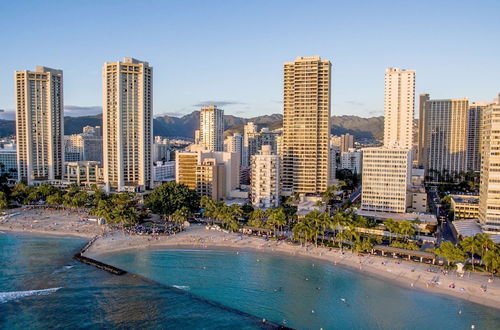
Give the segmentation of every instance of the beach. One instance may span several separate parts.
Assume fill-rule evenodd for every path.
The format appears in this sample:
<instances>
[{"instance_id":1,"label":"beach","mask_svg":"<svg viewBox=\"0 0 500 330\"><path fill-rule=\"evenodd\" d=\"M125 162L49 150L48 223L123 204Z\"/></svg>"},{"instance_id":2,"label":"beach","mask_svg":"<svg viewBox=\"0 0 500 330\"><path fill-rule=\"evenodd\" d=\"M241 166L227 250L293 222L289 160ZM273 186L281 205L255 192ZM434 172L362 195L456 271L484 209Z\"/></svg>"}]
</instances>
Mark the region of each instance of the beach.
<instances>
[{"instance_id":1,"label":"beach","mask_svg":"<svg viewBox=\"0 0 500 330\"><path fill-rule=\"evenodd\" d=\"M35 234L91 238L97 235L100 235L108 231L107 226L99 226L96 222L81 220L89 216L87 212L70 209L56 209L36 207L20 207L22 208L11 209L0 220L0 231L5 231L22 232Z\"/></svg>"},{"instance_id":2,"label":"beach","mask_svg":"<svg viewBox=\"0 0 500 330\"><path fill-rule=\"evenodd\" d=\"M207 229L203 226L194 225L184 231L170 236L149 236L131 235L116 231L96 240L94 244L86 251L85 256L99 260L100 255L128 250L151 249L178 249L213 250L220 249L238 252L247 250L317 259L390 281L395 284L406 288L450 295L480 304L500 309L500 279L495 278L491 283L489 274L467 273L461 278L457 276L455 272L442 272L443 268L427 264L366 254L352 253L348 250L333 249L309 245L303 246L288 243L284 241L265 240L259 237L249 236ZM483 291L482 286L487 286L487 291Z\"/></svg>"},{"instance_id":3,"label":"beach","mask_svg":"<svg viewBox=\"0 0 500 330\"><path fill-rule=\"evenodd\" d=\"M443 268L427 264L398 259L358 253L336 248L315 247L311 244L303 246L282 241L268 240L258 237L207 229L200 225L192 225L184 231L170 236L132 235L118 230L112 231L106 226L102 226L90 221L81 221L88 215L82 211L29 208L18 208L7 212L16 215L0 220L0 231L24 232L40 235L70 236L89 238L100 236L86 252L85 256L99 260L99 255L129 250L152 249L176 249L215 250L220 249L238 252L247 250L317 259L385 280L406 288L445 294L495 308L500 308L500 278L495 278L491 283L489 274L467 273L461 278L454 272L444 273ZM487 286L487 291L483 291L482 286Z\"/></svg>"}]
</instances>

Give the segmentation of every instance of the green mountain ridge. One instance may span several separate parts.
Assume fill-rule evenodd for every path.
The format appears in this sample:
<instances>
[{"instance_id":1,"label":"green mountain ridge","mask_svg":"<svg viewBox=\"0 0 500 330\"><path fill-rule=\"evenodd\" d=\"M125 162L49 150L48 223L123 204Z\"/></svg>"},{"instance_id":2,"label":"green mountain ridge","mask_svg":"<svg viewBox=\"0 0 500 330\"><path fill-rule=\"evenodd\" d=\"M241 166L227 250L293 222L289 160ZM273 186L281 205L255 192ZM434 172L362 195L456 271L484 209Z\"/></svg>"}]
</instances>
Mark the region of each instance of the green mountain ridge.
<instances>
[{"instance_id":1,"label":"green mountain ridge","mask_svg":"<svg viewBox=\"0 0 500 330\"><path fill-rule=\"evenodd\" d=\"M381 140L383 136L383 116L367 118L349 115L332 116L331 121L332 134L338 135L347 133L351 134L358 140ZM175 117L167 115L158 116L153 119L153 134L167 137L194 138L194 131L199 127L199 111L193 111L192 113L179 117ZM225 134L231 134L235 132L243 133L243 126L248 122L252 121L260 127L268 127L271 129L276 129L282 127L283 116L280 114L273 114L269 115L264 115L251 118L244 118L231 115L225 115L224 119L226 130ZM83 127L88 125L93 126L102 125L102 115L74 117L65 117L64 122L64 130L66 135L81 133ZM15 120L0 120L0 137L15 135Z\"/></svg>"}]
</instances>

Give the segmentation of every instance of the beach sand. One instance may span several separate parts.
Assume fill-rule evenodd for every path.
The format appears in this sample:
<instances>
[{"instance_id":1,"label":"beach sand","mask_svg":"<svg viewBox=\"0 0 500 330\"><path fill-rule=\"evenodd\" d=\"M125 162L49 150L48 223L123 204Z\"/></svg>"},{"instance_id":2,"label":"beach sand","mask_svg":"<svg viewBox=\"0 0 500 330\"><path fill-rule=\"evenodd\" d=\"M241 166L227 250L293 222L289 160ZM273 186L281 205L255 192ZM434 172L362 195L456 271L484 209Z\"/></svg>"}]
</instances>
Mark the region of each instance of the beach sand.
<instances>
[{"instance_id":1,"label":"beach sand","mask_svg":"<svg viewBox=\"0 0 500 330\"><path fill-rule=\"evenodd\" d=\"M364 254L352 253L348 250L332 249L321 247L295 245L286 242L268 241L258 237L253 237L207 229L203 226L195 225L182 232L174 235L156 237L125 234L117 231L100 238L86 251L85 256L99 260L99 255L127 250L150 249L204 249L208 250L221 249L235 251L255 251L278 254L291 255L318 259L373 276L388 280L397 285L416 290L425 290L436 293L451 295L466 300L496 308L500 308L500 278L496 278L489 284L489 274L467 273L463 278L459 278L454 271L444 275L441 267L403 260ZM487 292L483 292L481 285L487 285ZM428 272L430 268L437 270L437 272ZM440 284L430 284L433 280ZM455 288L448 287L454 283Z\"/></svg>"},{"instance_id":2,"label":"beach sand","mask_svg":"<svg viewBox=\"0 0 500 330\"><path fill-rule=\"evenodd\" d=\"M81 237L90 238L104 233L108 231L107 226L101 226L94 222L88 221L82 221L81 219L89 215L83 211L77 211L69 209L59 209L37 208L22 207L20 208L12 209L5 213L12 216L5 216L0 221L0 231L6 231L21 232L46 235L45 234L68 237Z\"/></svg>"}]
</instances>

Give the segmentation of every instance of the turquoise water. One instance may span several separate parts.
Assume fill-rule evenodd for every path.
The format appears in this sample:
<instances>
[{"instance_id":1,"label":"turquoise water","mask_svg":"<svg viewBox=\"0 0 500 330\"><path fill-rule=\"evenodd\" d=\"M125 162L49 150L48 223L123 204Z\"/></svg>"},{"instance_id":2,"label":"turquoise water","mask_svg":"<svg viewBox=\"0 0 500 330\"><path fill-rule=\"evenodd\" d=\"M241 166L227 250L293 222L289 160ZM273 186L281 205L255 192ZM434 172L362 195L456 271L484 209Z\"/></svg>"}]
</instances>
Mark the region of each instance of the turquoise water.
<instances>
[{"instance_id":1,"label":"turquoise water","mask_svg":"<svg viewBox=\"0 0 500 330\"><path fill-rule=\"evenodd\" d=\"M217 251L179 250L160 251L146 250L142 251L109 254L99 259L167 285L176 286L196 295L278 323L285 320L287 326L304 329L470 329L473 323L476 329L500 329L500 314L497 310L452 297L399 287L389 282L322 262L289 256L278 256L261 253Z\"/></svg>"},{"instance_id":2,"label":"turquoise water","mask_svg":"<svg viewBox=\"0 0 500 330\"><path fill-rule=\"evenodd\" d=\"M384 281L325 263L299 258L258 253L217 251L189 251L183 250L123 252L104 256L100 259L151 280L131 275L115 276L93 267L76 262L71 257L86 241L81 239L0 234L0 329L92 328L251 329L262 327L261 317L280 324L285 320L287 326L304 329L469 329L473 323L477 329L500 329L500 313L496 310L450 297L398 287Z\"/></svg>"},{"instance_id":3,"label":"turquoise water","mask_svg":"<svg viewBox=\"0 0 500 330\"><path fill-rule=\"evenodd\" d=\"M193 296L183 291L129 275L116 276L90 266L76 262L71 257L86 241L81 239L69 238L41 237L0 233L0 329L42 329L65 328L73 329L88 328L147 328L192 329L200 328L211 329L254 329L262 327L261 320Z\"/></svg>"}]
</instances>

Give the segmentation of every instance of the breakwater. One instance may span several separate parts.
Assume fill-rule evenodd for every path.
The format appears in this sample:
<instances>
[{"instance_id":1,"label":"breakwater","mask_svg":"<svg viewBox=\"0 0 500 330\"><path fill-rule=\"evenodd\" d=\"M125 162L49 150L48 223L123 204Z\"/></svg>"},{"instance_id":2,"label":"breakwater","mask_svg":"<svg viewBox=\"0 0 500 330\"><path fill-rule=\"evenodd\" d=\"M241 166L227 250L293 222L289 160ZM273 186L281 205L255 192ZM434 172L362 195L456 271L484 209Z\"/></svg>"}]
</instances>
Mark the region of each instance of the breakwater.
<instances>
[{"instance_id":1,"label":"breakwater","mask_svg":"<svg viewBox=\"0 0 500 330\"><path fill-rule=\"evenodd\" d=\"M74 254L73 258L78 261L98 268L106 271L115 275L123 275L127 273L127 272L121 269L107 264L91 258L89 258L83 255L92 245L98 238L98 236L95 236L81 248L78 252Z\"/></svg>"}]
</instances>

